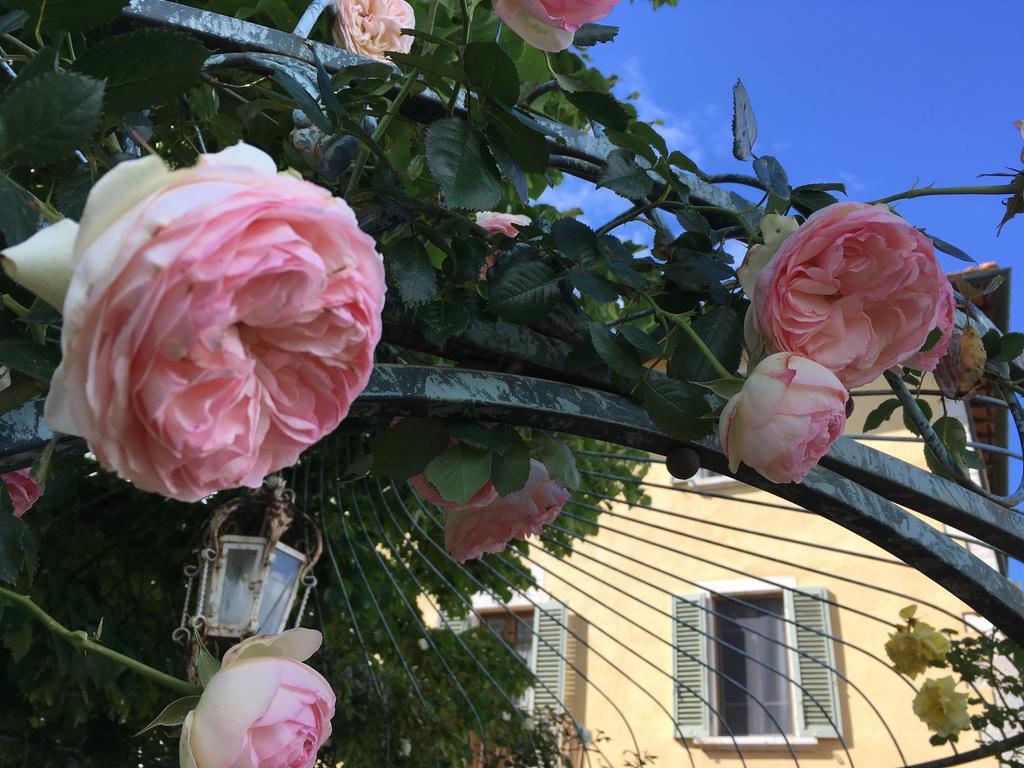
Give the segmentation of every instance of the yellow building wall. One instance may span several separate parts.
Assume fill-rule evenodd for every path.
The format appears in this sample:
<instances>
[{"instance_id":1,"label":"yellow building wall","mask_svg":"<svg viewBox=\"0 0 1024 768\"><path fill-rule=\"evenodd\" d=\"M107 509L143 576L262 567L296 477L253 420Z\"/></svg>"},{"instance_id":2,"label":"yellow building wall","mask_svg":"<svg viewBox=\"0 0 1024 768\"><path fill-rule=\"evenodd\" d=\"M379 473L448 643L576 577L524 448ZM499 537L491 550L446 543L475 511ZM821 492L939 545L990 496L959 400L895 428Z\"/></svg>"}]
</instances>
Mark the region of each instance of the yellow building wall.
<instances>
[{"instance_id":1,"label":"yellow building wall","mask_svg":"<svg viewBox=\"0 0 1024 768\"><path fill-rule=\"evenodd\" d=\"M724 524L892 559L887 552L832 522L809 513L739 503L745 499L787 504L768 494L737 483L690 487L728 494L729 499L712 499L668 489L648 488L652 506L700 518L695 522L619 504L600 519L602 530L564 563L532 545L531 554L544 569L544 589L570 608L572 630L584 636L589 649L570 639L570 654L588 680L568 668L565 700L576 719L600 738L595 744L612 765L623 765L635 751L656 756L654 766L690 766L685 746L673 733L672 634L671 595L689 595L700 590L692 583L749 578L747 574L769 579L795 578L797 587L825 586L836 602L896 623L899 610L915 600L885 594L844 580L845 576L929 600L958 618L971 612L964 604L912 568L729 530ZM847 645L835 643L837 669L859 687L889 725L908 764L950 755L951 748L930 746L928 731L912 712L913 689L884 665ZM836 738L794 747L801 765L897 766L903 764L890 736L864 696L840 680L839 690L847 755ZM832 633L885 659L883 645L890 631L876 620L832 607ZM701 747L689 742L694 766L740 765L733 747ZM786 747L742 746L748 764L770 767L794 764ZM921 444L873 441L870 446L917 466L924 466ZM860 397L846 432L861 433L864 418L884 397ZM922 605L917 616L938 627L965 631L962 622ZM653 464L644 482L672 486L673 481L662 464ZM908 436L898 412L877 434ZM693 536L778 558L782 563L697 540ZM977 746L967 734L960 741L961 750ZM990 759L972 765L993 766Z\"/></svg>"}]
</instances>

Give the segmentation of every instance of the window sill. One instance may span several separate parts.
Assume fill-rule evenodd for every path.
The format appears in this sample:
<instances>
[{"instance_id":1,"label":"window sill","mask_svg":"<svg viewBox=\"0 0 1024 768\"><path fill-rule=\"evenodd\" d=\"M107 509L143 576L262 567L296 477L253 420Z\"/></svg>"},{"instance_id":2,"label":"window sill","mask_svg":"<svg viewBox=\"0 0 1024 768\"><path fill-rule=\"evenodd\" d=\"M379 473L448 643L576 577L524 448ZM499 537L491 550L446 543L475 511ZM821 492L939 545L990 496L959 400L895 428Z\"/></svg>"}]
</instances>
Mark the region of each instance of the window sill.
<instances>
[{"instance_id":1,"label":"window sill","mask_svg":"<svg viewBox=\"0 0 1024 768\"><path fill-rule=\"evenodd\" d=\"M762 750L788 750L787 739L780 736L738 736L734 738L727 736L715 736L713 737L696 737L691 740L692 744L707 750L735 750L737 743L740 748ZM815 737L805 737L789 736L788 745L797 748L813 747L819 744L819 740Z\"/></svg>"}]
</instances>

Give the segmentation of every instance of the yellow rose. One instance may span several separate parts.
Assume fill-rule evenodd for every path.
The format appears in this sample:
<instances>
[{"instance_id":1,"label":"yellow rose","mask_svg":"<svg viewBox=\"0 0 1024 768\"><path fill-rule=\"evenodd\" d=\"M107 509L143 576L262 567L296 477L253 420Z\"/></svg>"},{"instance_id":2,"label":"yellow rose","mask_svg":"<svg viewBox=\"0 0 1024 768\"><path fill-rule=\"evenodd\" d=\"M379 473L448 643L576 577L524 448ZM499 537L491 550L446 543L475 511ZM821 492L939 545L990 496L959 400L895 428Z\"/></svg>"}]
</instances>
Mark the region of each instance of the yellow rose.
<instances>
[{"instance_id":1,"label":"yellow rose","mask_svg":"<svg viewBox=\"0 0 1024 768\"><path fill-rule=\"evenodd\" d=\"M967 711L967 696L956 692L954 679L950 676L935 680L926 680L914 700L913 705L914 712L930 729L940 736L947 737L952 736L971 727Z\"/></svg>"},{"instance_id":2,"label":"yellow rose","mask_svg":"<svg viewBox=\"0 0 1024 768\"><path fill-rule=\"evenodd\" d=\"M948 637L924 622L914 621L912 626L899 628L896 633L891 635L885 645L886 653L892 661L897 672L914 677L927 669L930 661L942 661L950 650L950 643Z\"/></svg>"}]
</instances>

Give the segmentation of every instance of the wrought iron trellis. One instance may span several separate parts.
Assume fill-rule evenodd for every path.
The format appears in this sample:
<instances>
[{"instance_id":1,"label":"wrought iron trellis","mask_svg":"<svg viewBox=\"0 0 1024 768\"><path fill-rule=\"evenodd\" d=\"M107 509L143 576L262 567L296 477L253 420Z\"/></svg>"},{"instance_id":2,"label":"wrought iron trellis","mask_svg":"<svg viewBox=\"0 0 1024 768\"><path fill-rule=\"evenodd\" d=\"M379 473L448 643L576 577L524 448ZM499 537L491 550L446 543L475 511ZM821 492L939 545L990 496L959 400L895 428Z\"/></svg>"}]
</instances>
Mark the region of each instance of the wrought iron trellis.
<instances>
[{"instance_id":1,"label":"wrought iron trellis","mask_svg":"<svg viewBox=\"0 0 1024 768\"><path fill-rule=\"evenodd\" d=\"M1024 595L1000 573L955 540L921 519L927 518L955 528L1007 556L1024 559L1024 523L1013 508L1024 498L1024 485L1008 495L997 494L956 468L903 382L893 374L885 377L919 430L925 444L953 471L953 483L843 437L801 485L777 485L744 468L733 474L714 437L684 444L699 455L702 467L777 496L789 505L727 498L781 514L817 514L879 546L888 556L849 550L782 535L768 524L732 531L752 540L737 549L755 559L808 569L808 561L792 562L766 551L770 539L867 560L884 569L914 568L946 589L1016 642L1024 644ZM662 456L681 444L654 425L637 404L618 393L604 375L570 370L565 365L571 345L568 341L498 320L472 327L437 348L426 339L411 318L390 304L385 310L385 344L487 366L488 371L395 364L381 364L351 413L355 419L415 415L455 416L546 429L588 437ZM569 545L550 535L523 561L563 575L582 591L599 584L618 595L613 606L591 594L592 603L641 630L651 615L677 620L630 590L634 582L658 589L651 574L668 575L668 564L700 557L670 542L674 536L725 546L682 526L717 524L656 505L636 504L624 509L608 497L599 530L653 540L665 561L615 565L627 556L600 545L570 559L555 556ZM329 71L372 61L305 38L329 2L314 1L292 34L162 0L131 0L123 13L138 22L183 28L214 42L219 50L207 63L208 70L286 71L316 96L316 60ZM418 499L418 509L409 509L398 486L359 481L374 503L362 507L352 485L346 494L334 471L335 497L351 499L351 513L393 553L387 528L415 527L425 533L443 526L441 513ZM604 139L525 112L520 116L547 136L552 167L593 182L613 146ZM25 467L52 436L42 419L42 403L38 400L0 417L0 470ZM343 536L364 585L371 587L364 569L381 568L393 583L418 577L405 557L425 559L420 552L362 562L352 544L356 533L340 515ZM642 689L628 670L627 660L652 665L597 621L590 624L629 655L611 660L563 619L554 618L570 635ZM748 201L687 174L693 199L736 212L750 207ZM995 744L926 763L930 768L965 763L1024 743L1024 735L1000 734ZM812 658L842 679L866 702L892 741L895 763L907 766L899 740L871 698L833 662ZM427 93L406 100L402 115L425 123L446 114L440 102ZM1024 431L1024 412L1015 392L1003 388L991 405L1004 408L1019 433ZM370 598L424 707L429 706L370 587ZM973 324L985 333L994 323L967 301L967 314L958 311L957 325ZM712 490L631 480L642 487L714 498ZM826 599L832 607L891 625L873 613L870 606ZM890 669L877 652L831 633L829 639ZM905 595L868 580L853 580L864 589L927 604L921 596ZM415 606L405 603L419 633L443 660ZM786 729L776 721L781 744L797 764L799 755ZM611 693L589 682L594 688L633 729ZM309 495L317 479L293 477L293 484ZM589 678L561 649L554 649L583 681ZM1003 446L979 444L977 448L1021 459ZM671 721L674 716L653 692L642 690ZM730 732L731 746L745 765L743 743ZM63 440L59 450L82 451L79 441ZM1024 376L1024 358L1010 363L1015 377ZM499 687L482 662L473 658L488 683ZM584 502L571 502L564 513L570 521ZM338 560L329 540L327 560L337 572ZM581 537L555 524L551 530L574 539ZM481 562L498 580L506 578L485 559ZM469 613L480 619L479 611L460 595ZM852 764L847 743L839 736L840 749ZM471 575L483 593L497 593ZM718 610L704 609L718 620L729 621ZM685 585L684 567L671 575ZM667 669L655 670L682 685ZM477 714L479 738L487 738ZM709 673L722 677L724 672L709 666ZM790 673L775 671L800 686ZM521 657L498 636L514 658ZM633 533L620 526L640 526ZM531 599L535 611L546 610Z\"/></svg>"}]
</instances>

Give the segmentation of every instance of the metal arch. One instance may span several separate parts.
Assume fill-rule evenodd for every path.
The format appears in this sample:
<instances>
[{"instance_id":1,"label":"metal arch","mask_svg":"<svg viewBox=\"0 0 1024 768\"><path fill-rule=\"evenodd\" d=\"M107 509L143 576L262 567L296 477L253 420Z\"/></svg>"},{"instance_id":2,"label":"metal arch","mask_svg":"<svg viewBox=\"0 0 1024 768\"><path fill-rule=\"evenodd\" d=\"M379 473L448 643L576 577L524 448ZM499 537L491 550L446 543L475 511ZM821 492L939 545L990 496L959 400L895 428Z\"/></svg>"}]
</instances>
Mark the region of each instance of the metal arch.
<instances>
[{"instance_id":1,"label":"metal arch","mask_svg":"<svg viewBox=\"0 0 1024 768\"><path fill-rule=\"evenodd\" d=\"M826 468L816 467L801 484L776 485L745 467L733 474L714 437L688 443L675 440L656 427L638 404L623 397L581 387L515 375L432 367L393 365L378 365L366 390L353 406L353 416L449 415L546 428L601 439L663 455L682 443L698 452L703 467L777 495L844 526L900 558L934 580L986 618L1017 643L1024 643L1024 595L984 562L930 526L875 493ZM921 472L932 483L946 482Z\"/></svg>"}]
</instances>

